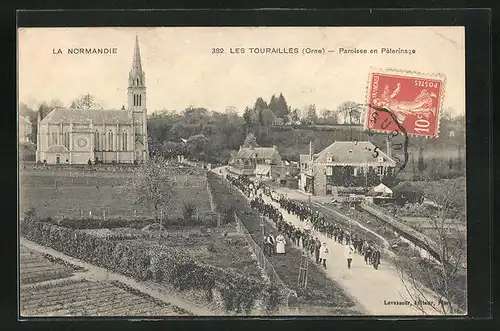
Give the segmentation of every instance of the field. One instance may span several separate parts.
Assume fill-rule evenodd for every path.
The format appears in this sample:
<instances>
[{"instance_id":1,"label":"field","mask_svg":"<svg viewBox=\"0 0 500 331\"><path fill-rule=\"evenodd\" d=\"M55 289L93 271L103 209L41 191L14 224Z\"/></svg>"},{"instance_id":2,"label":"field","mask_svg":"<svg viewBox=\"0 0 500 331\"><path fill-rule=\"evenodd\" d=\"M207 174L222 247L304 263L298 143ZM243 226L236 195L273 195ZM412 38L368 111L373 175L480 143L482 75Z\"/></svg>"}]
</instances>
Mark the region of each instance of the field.
<instances>
[{"instance_id":1,"label":"field","mask_svg":"<svg viewBox=\"0 0 500 331\"><path fill-rule=\"evenodd\" d=\"M21 246L20 253L20 281L21 285L41 282L69 277L73 275L74 271L80 270L79 268L63 265L50 261L50 259L35 251L33 251Z\"/></svg>"},{"instance_id":2,"label":"field","mask_svg":"<svg viewBox=\"0 0 500 331\"><path fill-rule=\"evenodd\" d=\"M134 216L153 217L153 213L150 206L142 204L135 204L131 192L132 188L130 183L136 174L129 172L112 173L104 172L87 173L62 171L33 171L27 170L20 172L20 193L19 191L21 213L31 207L35 208L38 215L44 217L74 217L88 216L91 211L93 216L102 217L104 212L107 217L117 216L130 218ZM210 210L205 176L201 169L178 169L171 167L172 175L178 185L174 199L167 209L169 219L176 219L182 216L182 210L184 203L194 203L198 208L199 214Z\"/></svg>"},{"instance_id":3,"label":"field","mask_svg":"<svg viewBox=\"0 0 500 331\"><path fill-rule=\"evenodd\" d=\"M289 247L286 254L269 256L268 259L283 282L288 287L297 291L299 304L306 305L324 307L333 307L342 308L345 314L354 314L353 308L355 304L352 300L342 289L339 285L328 278L324 272L316 264L310 264L308 272L308 286L307 290L297 289L297 281L302 251L294 247ZM217 175L210 173L208 177L214 193L214 199L218 208L225 209L233 207L241 221L245 226L251 235L255 242L260 243L262 238L260 230L259 215L251 209L245 198L236 188L227 186Z\"/></svg>"},{"instance_id":4,"label":"field","mask_svg":"<svg viewBox=\"0 0 500 331\"><path fill-rule=\"evenodd\" d=\"M63 283L26 287L21 288L20 299L21 317L47 316L170 316L189 315L186 311L135 291L120 283L114 282L79 280L69 280Z\"/></svg>"}]
</instances>

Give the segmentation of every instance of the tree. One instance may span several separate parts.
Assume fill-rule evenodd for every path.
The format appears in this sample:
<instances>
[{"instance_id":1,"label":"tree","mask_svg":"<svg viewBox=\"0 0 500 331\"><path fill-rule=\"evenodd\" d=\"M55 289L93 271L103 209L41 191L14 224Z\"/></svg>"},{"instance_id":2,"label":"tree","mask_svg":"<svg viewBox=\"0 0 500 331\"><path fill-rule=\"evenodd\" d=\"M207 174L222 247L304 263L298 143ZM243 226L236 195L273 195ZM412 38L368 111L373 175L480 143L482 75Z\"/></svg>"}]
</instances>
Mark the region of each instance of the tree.
<instances>
[{"instance_id":1,"label":"tree","mask_svg":"<svg viewBox=\"0 0 500 331\"><path fill-rule=\"evenodd\" d=\"M55 98L53 99L49 102L49 106L53 109L54 108L60 108L64 107L64 105L62 101L59 99Z\"/></svg>"},{"instance_id":2,"label":"tree","mask_svg":"<svg viewBox=\"0 0 500 331\"><path fill-rule=\"evenodd\" d=\"M343 123L346 124L360 123L361 114L361 110L360 109L361 105L352 101L347 101L340 104L337 108L337 112L341 115L343 119Z\"/></svg>"},{"instance_id":3,"label":"tree","mask_svg":"<svg viewBox=\"0 0 500 331\"><path fill-rule=\"evenodd\" d=\"M306 119L311 123L314 124L317 122L318 118L316 111L316 108L314 104L312 104L307 107Z\"/></svg>"},{"instance_id":4,"label":"tree","mask_svg":"<svg viewBox=\"0 0 500 331\"><path fill-rule=\"evenodd\" d=\"M38 111L40 114L41 119L45 118L52 110L53 109L48 103L44 102L42 102L39 106Z\"/></svg>"},{"instance_id":5,"label":"tree","mask_svg":"<svg viewBox=\"0 0 500 331\"><path fill-rule=\"evenodd\" d=\"M255 136L253 133L249 133L245 139L243 145L243 147L256 147L258 146L256 137Z\"/></svg>"},{"instance_id":6,"label":"tree","mask_svg":"<svg viewBox=\"0 0 500 331\"><path fill-rule=\"evenodd\" d=\"M461 144L459 144L458 147L458 153L457 164L456 166L458 171L461 172L462 170L463 165L462 152Z\"/></svg>"},{"instance_id":7,"label":"tree","mask_svg":"<svg viewBox=\"0 0 500 331\"><path fill-rule=\"evenodd\" d=\"M435 252L435 257L417 255L412 258L402 257L396 259L396 268L404 285L406 294L414 301L434 302L436 304L426 307L439 314L450 314L466 311L466 277L464 269L466 268L466 254L465 213L461 205L465 204L464 186L462 182L453 180L441 180L434 183L426 194L430 196L437 207L425 210L424 215L428 221L427 229L423 237L426 245L432 248ZM423 306L414 305L424 313L427 313Z\"/></svg>"},{"instance_id":8,"label":"tree","mask_svg":"<svg viewBox=\"0 0 500 331\"><path fill-rule=\"evenodd\" d=\"M101 109L103 108L101 104L96 101L95 97L90 94L91 93L87 93L82 95L73 101L72 102L70 106L71 109L87 110L94 109Z\"/></svg>"},{"instance_id":9,"label":"tree","mask_svg":"<svg viewBox=\"0 0 500 331\"><path fill-rule=\"evenodd\" d=\"M192 159L199 158L199 156L207 155L206 150L208 142L208 140L205 135L201 134L197 134L189 137L186 143L187 147L187 150L189 154Z\"/></svg>"},{"instance_id":10,"label":"tree","mask_svg":"<svg viewBox=\"0 0 500 331\"><path fill-rule=\"evenodd\" d=\"M453 168L453 161L452 157L450 157L448 162L448 166L449 170L452 170Z\"/></svg>"},{"instance_id":11,"label":"tree","mask_svg":"<svg viewBox=\"0 0 500 331\"><path fill-rule=\"evenodd\" d=\"M294 108L291 112L291 119L294 123L300 120L300 112L298 108Z\"/></svg>"},{"instance_id":12,"label":"tree","mask_svg":"<svg viewBox=\"0 0 500 331\"><path fill-rule=\"evenodd\" d=\"M166 159L159 155L152 155L139 169L137 174L132 182L132 197L134 202L138 204L147 204L153 208L156 221L160 223L160 212L166 209L173 200L175 198L176 192L175 188L178 183L178 179L172 177L171 173L165 165Z\"/></svg>"},{"instance_id":13,"label":"tree","mask_svg":"<svg viewBox=\"0 0 500 331\"><path fill-rule=\"evenodd\" d=\"M258 97L254 106L254 110L259 111L265 108L268 108L268 104L261 98L263 97Z\"/></svg>"},{"instance_id":14,"label":"tree","mask_svg":"<svg viewBox=\"0 0 500 331\"><path fill-rule=\"evenodd\" d=\"M276 99L275 95L272 96L269 105L269 107L276 116L277 118L281 118L282 119L287 115L289 114L289 108L285 99L282 93L280 93L280 94Z\"/></svg>"},{"instance_id":15,"label":"tree","mask_svg":"<svg viewBox=\"0 0 500 331\"><path fill-rule=\"evenodd\" d=\"M420 147L419 151L418 162L418 169L421 173L422 172L426 169L426 165L424 161L423 152L423 147Z\"/></svg>"}]
</instances>

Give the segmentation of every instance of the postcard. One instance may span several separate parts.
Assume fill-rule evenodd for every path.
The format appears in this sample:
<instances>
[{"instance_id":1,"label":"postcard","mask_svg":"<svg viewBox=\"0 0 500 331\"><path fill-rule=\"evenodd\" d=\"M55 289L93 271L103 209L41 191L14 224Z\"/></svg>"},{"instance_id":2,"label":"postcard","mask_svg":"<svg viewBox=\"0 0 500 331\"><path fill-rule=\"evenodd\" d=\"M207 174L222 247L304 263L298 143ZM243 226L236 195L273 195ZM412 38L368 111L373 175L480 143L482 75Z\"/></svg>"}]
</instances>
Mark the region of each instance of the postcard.
<instances>
[{"instance_id":1,"label":"postcard","mask_svg":"<svg viewBox=\"0 0 500 331\"><path fill-rule=\"evenodd\" d=\"M19 240L19 318L38 317L111 316L127 317L226 316L444 316L467 314L467 292L465 76L465 27L138 27L18 28Z\"/></svg>"}]
</instances>

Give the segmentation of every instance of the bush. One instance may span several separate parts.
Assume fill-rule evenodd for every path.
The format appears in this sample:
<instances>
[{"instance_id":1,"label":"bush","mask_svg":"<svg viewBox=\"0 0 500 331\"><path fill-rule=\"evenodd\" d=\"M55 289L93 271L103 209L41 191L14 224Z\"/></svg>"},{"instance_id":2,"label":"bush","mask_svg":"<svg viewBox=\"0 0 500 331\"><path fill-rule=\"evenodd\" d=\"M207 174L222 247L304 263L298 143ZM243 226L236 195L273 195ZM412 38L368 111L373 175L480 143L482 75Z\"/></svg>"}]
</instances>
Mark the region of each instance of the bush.
<instances>
[{"instance_id":1,"label":"bush","mask_svg":"<svg viewBox=\"0 0 500 331\"><path fill-rule=\"evenodd\" d=\"M195 218L196 209L196 205L194 203L190 202L183 204L183 213L182 211L184 221L188 224L192 224L196 223L197 220Z\"/></svg>"},{"instance_id":2,"label":"bush","mask_svg":"<svg viewBox=\"0 0 500 331\"><path fill-rule=\"evenodd\" d=\"M203 213L201 216L201 222L203 226L208 227L216 227L218 222L219 214L214 212L206 212L208 213Z\"/></svg>"}]
</instances>

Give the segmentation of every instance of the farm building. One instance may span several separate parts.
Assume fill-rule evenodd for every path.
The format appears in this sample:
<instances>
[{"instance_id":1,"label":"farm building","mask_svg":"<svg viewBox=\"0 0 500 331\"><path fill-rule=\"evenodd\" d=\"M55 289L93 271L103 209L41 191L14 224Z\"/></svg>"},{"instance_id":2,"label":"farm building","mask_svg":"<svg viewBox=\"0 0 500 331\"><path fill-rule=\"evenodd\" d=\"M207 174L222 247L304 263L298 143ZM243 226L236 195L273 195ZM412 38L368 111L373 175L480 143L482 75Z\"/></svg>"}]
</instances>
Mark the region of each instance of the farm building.
<instances>
[{"instance_id":1,"label":"farm building","mask_svg":"<svg viewBox=\"0 0 500 331\"><path fill-rule=\"evenodd\" d=\"M300 155L300 183L299 188L305 192L315 195L331 195L336 191L336 187L366 187L372 184L373 181L380 182L384 177L393 175L396 163L391 156L391 151L389 143L387 145L387 153L377 149L375 154L376 147L373 143L366 141L354 142L356 141L336 141L319 153L313 154L312 141L310 144L310 153L305 155Z\"/></svg>"},{"instance_id":2,"label":"farm building","mask_svg":"<svg viewBox=\"0 0 500 331\"><path fill-rule=\"evenodd\" d=\"M99 161L106 163L127 163L142 162L148 158L146 93L145 74L142 68L138 38L137 36L132 65L128 79L128 108L120 110L83 110L77 109L55 108L42 120L38 117L38 131L36 161L50 164L84 164Z\"/></svg>"},{"instance_id":3,"label":"farm building","mask_svg":"<svg viewBox=\"0 0 500 331\"><path fill-rule=\"evenodd\" d=\"M271 147L241 147L234 158L229 161L227 169L232 176L242 176L268 180L278 180L285 179L286 172L278 150L276 146Z\"/></svg>"}]
</instances>

